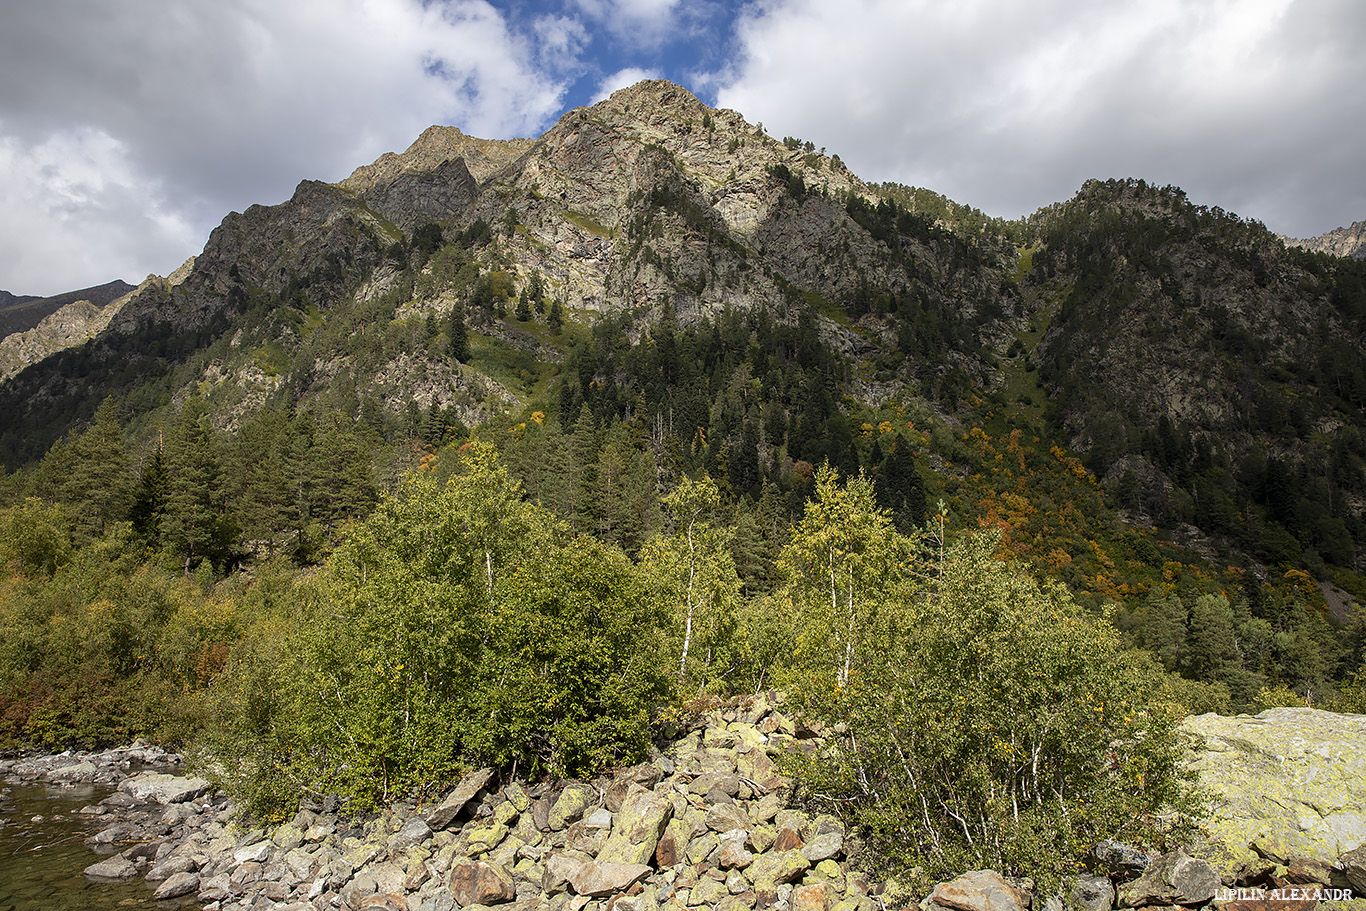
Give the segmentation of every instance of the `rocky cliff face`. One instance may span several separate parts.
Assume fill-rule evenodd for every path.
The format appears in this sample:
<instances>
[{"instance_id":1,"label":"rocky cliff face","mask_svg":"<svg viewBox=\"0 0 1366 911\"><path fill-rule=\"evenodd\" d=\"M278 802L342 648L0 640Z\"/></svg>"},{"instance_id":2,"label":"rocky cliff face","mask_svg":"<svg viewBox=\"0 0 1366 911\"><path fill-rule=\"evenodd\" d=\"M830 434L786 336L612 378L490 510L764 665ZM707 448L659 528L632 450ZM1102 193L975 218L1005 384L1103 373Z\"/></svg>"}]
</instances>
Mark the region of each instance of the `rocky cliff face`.
<instances>
[{"instance_id":1,"label":"rocky cliff face","mask_svg":"<svg viewBox=\"0 0 1366 911\"><path fill-rule=\"evenodd\" d=\"M1337 228L1315 238L1305 239L1298 239L1283 238L1286 244L1298 246L1310 250L1336 256L1366 259L1366 221L1358 221L1347 227Z\"/></svg>"},{"instance_id":2,"label":"rocky cliff face","mask_svg":"<svg viewBox=\"0 0 1366 911\"><path fill-rule=\"evenodd\" d=\"M82 299L63 305L45 317L31 330L12 333L0 340L0 383L56 352L85 343L103 331L129 300L136 294L136 289L100 307L90 300Z\"/></svg>"}]
</instances>

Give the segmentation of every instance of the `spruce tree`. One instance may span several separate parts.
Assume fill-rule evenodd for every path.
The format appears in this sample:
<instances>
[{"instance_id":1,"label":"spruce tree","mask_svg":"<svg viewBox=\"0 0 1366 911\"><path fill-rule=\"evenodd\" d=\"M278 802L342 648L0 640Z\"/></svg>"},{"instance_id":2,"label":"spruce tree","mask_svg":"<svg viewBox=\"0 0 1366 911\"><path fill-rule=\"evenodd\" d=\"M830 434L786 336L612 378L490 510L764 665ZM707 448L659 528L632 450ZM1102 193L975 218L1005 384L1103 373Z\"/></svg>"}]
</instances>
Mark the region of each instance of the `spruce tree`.
<instances>
[{"instance_id":1,"label":"spruce tree","mask_svg":"<svg viewBox=\"0 0 1366 911\"><path fill-rule=\"evenodd\" d=\"M465 312L463 304L457 303L450 313L448 329L449 347L450 356L461 363L467 363L470 359L470 351L467 325L465 319Z\"/></svg>"},{"instance_id":2,"label":"spruce tree","mask_svg":"<svg viewBox=\"0 0 1366 911\"><path fill-rule=\"evenodd\" d=\"M162 523L162 543L183 558L186 572L202 558L221 555L225 549L226 525L223 514L222 476L206 408L202 400L195 398L186 402L177 421L166 438L167 484L166 505Z\"/></svg>"}]
</instances>

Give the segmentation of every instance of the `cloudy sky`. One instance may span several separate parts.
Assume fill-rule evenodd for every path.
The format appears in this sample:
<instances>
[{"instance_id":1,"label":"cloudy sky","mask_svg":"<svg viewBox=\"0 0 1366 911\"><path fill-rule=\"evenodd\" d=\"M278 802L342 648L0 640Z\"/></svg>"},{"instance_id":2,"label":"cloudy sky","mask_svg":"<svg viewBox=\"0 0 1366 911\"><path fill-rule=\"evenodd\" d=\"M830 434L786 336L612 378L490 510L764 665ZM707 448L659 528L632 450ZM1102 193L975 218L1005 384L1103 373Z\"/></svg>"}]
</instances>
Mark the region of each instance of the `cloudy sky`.
<instances>
[{"instance_id":1,"label":"cloudy sky","mask_svg":"<svg viewBox=\"0 0 1366 911\"><path fill-rule=\"evenodd\" d=\"M1071 196L1086 178L1131 176L1184 187L1193 201L1237 212L1290 236L1310 236L1366 218L1366 2L1345 0L749 0L14 0L0 18L0 288L18 294L52 294L120 278L136 283L149 273L165 275L198 250L227 211L286 200L301 178L337 180L386 151L401 151L428 125L442 122L489 139L538 135L565 111L644 77L665 77L688 87L709 103L736 109L775 136L794 135L839 154L859 176L929 187L994 215L1014 217Z\"/></svg>"}]
</instances>

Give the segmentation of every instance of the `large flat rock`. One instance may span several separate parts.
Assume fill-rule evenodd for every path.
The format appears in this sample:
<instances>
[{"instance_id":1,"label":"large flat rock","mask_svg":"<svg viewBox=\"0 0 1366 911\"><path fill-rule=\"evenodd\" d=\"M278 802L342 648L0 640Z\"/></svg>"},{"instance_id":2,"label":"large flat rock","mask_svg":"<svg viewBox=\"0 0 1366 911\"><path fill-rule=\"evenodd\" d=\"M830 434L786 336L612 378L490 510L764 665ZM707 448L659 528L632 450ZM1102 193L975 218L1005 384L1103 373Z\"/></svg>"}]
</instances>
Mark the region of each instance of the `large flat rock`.
<instances>
[{"instance_id":1,"label":"large flat rock","mask_svg":"<svg viewBox=\"0 0 1366 911\"><path fill-rule=\"evenodd\" d=\"M193 800L203 795L211 786L207 780L200 778L188 778L164 773L146 772L124 780L119 784L118 790L127 793L140 802L168 805Z\"/></svg>"},{"instance_id":2,"label":"large flat rock","mask_svg":"<svg viewBox=\"0 0 1366 911\"><path fill-rule=\"evenodd\" d=\"M1366 843L1366 716L1337 714L1308 708L1275 708L1253 716L1228 717L1208 714L1187 718L1182 727L1195 738L1196 748L1189 762L1213 797L1209 829L1240 861L1257 853L1282 861L1297 855L1333 864L1338 857Z\"/></svg>"}]
</instances>

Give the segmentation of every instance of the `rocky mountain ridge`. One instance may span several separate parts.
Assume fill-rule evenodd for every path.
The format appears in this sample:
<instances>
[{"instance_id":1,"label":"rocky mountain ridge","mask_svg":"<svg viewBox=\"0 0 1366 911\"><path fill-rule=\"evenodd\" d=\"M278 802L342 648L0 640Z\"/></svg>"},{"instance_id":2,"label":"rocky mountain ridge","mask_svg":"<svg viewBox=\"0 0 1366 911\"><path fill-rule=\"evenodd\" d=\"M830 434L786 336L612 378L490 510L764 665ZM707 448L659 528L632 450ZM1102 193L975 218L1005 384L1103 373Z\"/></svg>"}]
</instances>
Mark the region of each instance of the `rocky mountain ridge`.
<instances>
[{"instance_id":1,"label":"rocky mountain ridge","mask_svg":"<svg viewBox=\"0 0 1366 911\"><path fill-rule=\"evenodd\" d=\"M101 285L48 297L28 295L15 295L0 290L0 338L33 329L45 318L63 307L78 301L86 301L98 309L103 308L115 300L135 290L133 286L118 279Z\"/></svg>"},{"instance_id":2,"label":"rocky mountain ridge","mask_svg":"<svg viewBox=\"0 0 1366 911\"><path fill-rule=\"evenodd\" d=\"M403 153L387 153L336 185L304 180L288 202L228 214L199 255L170 281L145 281L92 338L90 314L37 341L14 342L0 401L17 419L1 441L10 467L31 462L111 394L141 415L196 393L209 396L216 426L230 429L266 402L322 403L356 419L367 406L374 427L442 409L467 425L525 403L559 371L568 345L548 315L589 328L619 319L625 345L647 345L661 320L687 326L749 313L791 330L806 321L843 366L822 381L844 408L914 401L956 423L983 419L963 409L995 395L997 414L1048 422L1036 428L1076 451L1136 522L1196 527L1209 554L1230 540L1265 560L1355 561L1351 540L1365 540L1366 366L1358 352L1363 304L1355 272L1322 255L1287 246L1263 228L1142 181L1090 181L1075 196L1016 224L998 223L926 191L862 182L834 156L794 138L775 140L735 111L714 110L671 82L649 80L569 113L538 139L483 141L446 126L429 128ZM1267 492L1266 473L1297 472L1301 488L1319 484L1309 466L1328 463L1332 477L1299 500L1321 504L1308 510ZM483 355L457 362L443 346L454 317L481 340ZM801 400L792 394L776 406L793 429ZM614 380L584 365L583 391ZM1253 504L1274 515L1275 529L1248 513ZM778 417L770 416L765 437L778 436ZM1258 468L1250 454L1284 463Z\"/></svg>"},{"instance_id":3,"label":"rocky mountain ridge","mask_svg":"<svg viewBox=\"0 0 1366 911\"><path fill-rule=\"evenodd\" d=\"M1313 238L1305 239L1282 238L1287 245L1294 245L1307 249L1336 256L1366 259L1366 221L1358 221L1347 227L1340 227Z\"/></svg>"},{"instance_id":4,"label":"rocky mountain ridge","mask_svg":"<svg viewBox=\"0 0 1366 911\"><path fill-rule=\"evenodd\" d=\"M141 337L174 335L174 349L201 348L234 326L261 333L249 314L285 299L325 313L347 308L390 287L401 266L391 259L419 226L438 221L451 233L481 223L496 228L483 257L521 286L538 277L567 312L584 315L630 311L647 321L668 310L685 322L725 311L770 307L794 323L798 306L837 311L841 301L874 287L898 297L913 298L956 322L973 321L994 348L1009 343L1009 323L991 299L1013 267L1012 250L967 245L952 237L876 238L846 211L848 198L872 214L877 197L835 158L773 140L733 111L714 111L671 82L654 81L627 88L591 108L576 109L538 140L478 141L450 128L431 128L402 155L387 154L335 186L305 180L287 203L227 215L180 281L146 283L123 305L85 358L105 362L117 352L158 347ZM4 390L25 410L110 392L75 388L70 368L55 362L44 370L11 379ZM876 318L858 329L820 312L821 331L843 350L868 354L896 345L896 327ZM402 307L404 315L442 317L455 304L452 295L419 290ZM939 351L920 368L932 374L948 359L982 379L990 368L971 346L961 352ZM264 344L297 345L298 335L288 332ZM173 366L145 365L154 377ZM308 372L331 369L320 360Z\"/></svg>"}]
</instances>

